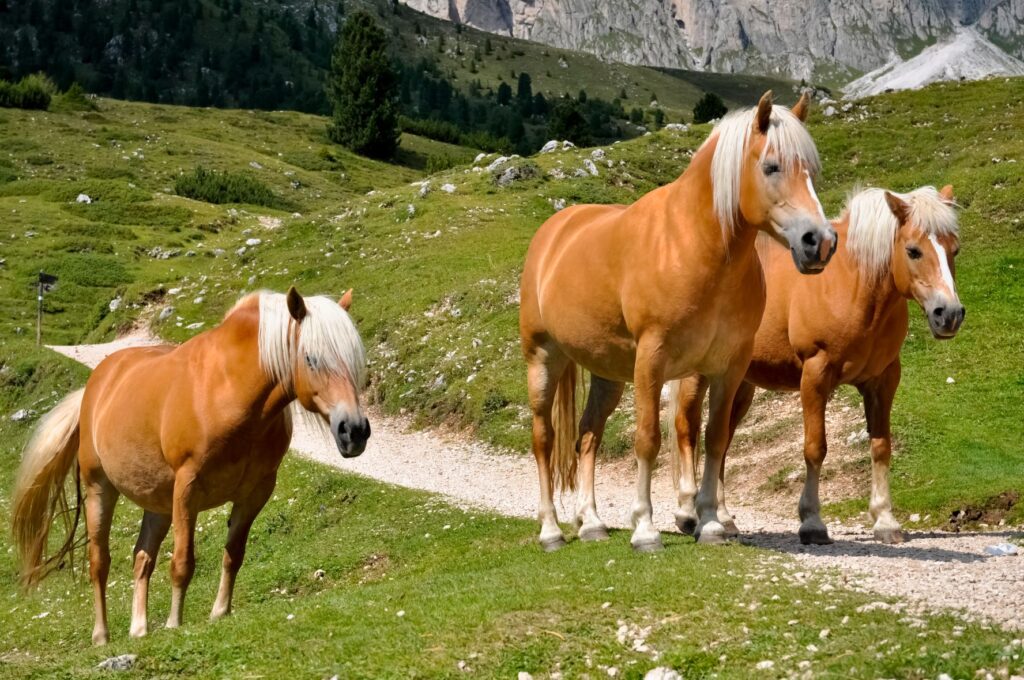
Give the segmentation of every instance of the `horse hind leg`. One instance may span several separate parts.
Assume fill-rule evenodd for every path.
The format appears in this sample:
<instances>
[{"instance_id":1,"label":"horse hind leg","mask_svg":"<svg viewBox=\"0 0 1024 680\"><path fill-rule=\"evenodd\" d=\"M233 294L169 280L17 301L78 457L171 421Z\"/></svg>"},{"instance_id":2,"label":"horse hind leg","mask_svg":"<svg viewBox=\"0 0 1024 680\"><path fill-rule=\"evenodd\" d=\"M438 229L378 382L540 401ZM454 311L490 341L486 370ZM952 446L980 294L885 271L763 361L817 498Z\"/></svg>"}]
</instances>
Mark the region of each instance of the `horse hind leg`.
<instances>
[{"instance_id":1,"label":"horse hind leg","mask_svg":"<svg viewBox=\"0 0 1024 680\"><path fill-rule=\"evenodd\" d=\"M729 433L729 447L731 447L737 427L746 415L751 407L755 391L754 385L744 381L738 389L734 398ZM740 533L733 516L727 507L725 497L725 461L728 449L723 457L719 473L718 498L719 502L719 518L725 531L725 538L737 538Z\"/></svg>"},{"instance_id":2,"label":"horse hind leg","mask_svg":"<svg viewBox=\"0 0 1024 680\"><path fill-rule=\"evenodd\" d=\"M707 380L699 375L692 375L676 382L673 386L675 410L670 448L674 445L674 450L670 450L673 479L677 492L677 508L675 512L675 523L682 534L691 535L695 533L698 523L698 518L695 502L697 492L696 474L702 405L707 389Z\"/></svg>"},{"instance_id":3,"label":"horse hind leg","mask_svg":"<svg viewBox=\"0 0 1024 680\"><path fill-rule=\"evenodd\" d=\"M222 565L222 572L217 596L210 615L211 620L216 620L226 615L230 614L234 587L237 574L243 563L248 536L253 522L270 497L276 484L276 473L269 475L258 488L244 498L233 503Z\"/></svg>"},{"instance_id":4,"label":"horse hind leg","mask_svg":"<svg viewBox=\"0 0 1024 680\"><path fill-rule=\"evenodd\" d=\"M580 489L577 501L576 522L579 529L579 538L584 541L604 540L608 538L608 529L597 514L595 490L595 459L602 440L606 422L620 401L625 384L611 381L592 375L590 391L585 409L580 422L580 456L579 463Z\"/></svg>"},{"instance_id":5,"label":"horse hind leg","mask_svg":"<svg viewBox=\"0 0 1024 680\"><path fill-rule=\"evenodd\" d=\"M114 511L119 494L115 487L99 472L92 472L85 481L87 490L85 499L87 532L89 545L88 550L90 570L90 579L94 592L94 612L95 618L92 640L95 645L105 645L109 640L109 631L107 623L106 591L110 565L109 539Z\"/></svg>"},{"instance_id":6,"label":"horse hind leg","mask_svg":"<svg viewBox=\"0 0 1024 680\"><path fill-rule=\"evenodd\" d=\"M172 592L170 613L166 624L167 628L179 628L182 622L184 597L195 570L195 559L194 536L198 511L193 491L196 483L195 474L189 469L181 467L176 474L173 493L172 514L174 533L174 548L170 567Z\"/></svg>"},{"instance_id":7,"label":"horse hind leg","mask_svg":"<svg viewBox=\"0 0 1024 680\"><path fill-rule=\"evenodd\" d=\"M891 457L891 440L890 417L893 400L900 380L900 365L898 359L884 371L878 378L859 388L864 400L866 419L871 442L872 468L872 486L869 512L875 523L872 530L877 541L890 544L903 542L904 538L900 524L892 513L892 504L889 486L889 473Z\"/></svg>"},{"instance_id":8,"label":"horse hind leg","mask_svg":"<svg viewBox=\"0 0 1024 680\"><path fill-rule=\"evenodd\" d=\"M539 540L545 551L557 550L565 545L565 538L558 524L553 498L554 482L551 466L551 457L555 442L555 431L552 414L556 392L564 370L574 370L566 356L555 347L549 349L537 348L529 353L527 374L530 407L533 413L532 430L532 448L537 466L540 491L538 518L541 524Z\"/></svg>"},{"instance_id":9,"label":"horse hind leg","mask_svg":"<svg viewBox=\"0 0 1024 680\"><path fill-rule=\"evenodd\" d=\"M142 637L148 633L148 595L150 580L156 564L160 547L171 525L171 516L145 511L139 537L134 550L134 587L130 637Z\"/></svg>"}]
</instances>

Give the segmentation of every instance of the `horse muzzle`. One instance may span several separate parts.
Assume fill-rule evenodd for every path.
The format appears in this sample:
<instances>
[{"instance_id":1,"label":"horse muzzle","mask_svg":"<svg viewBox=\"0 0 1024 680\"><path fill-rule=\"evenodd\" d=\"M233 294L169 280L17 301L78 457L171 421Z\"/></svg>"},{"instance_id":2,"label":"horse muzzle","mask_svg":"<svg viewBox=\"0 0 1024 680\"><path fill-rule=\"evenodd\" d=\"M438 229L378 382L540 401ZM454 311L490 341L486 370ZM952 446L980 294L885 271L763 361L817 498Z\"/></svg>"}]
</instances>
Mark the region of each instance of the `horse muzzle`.
<instances>
[{"instance_id":1,"label":"horse muzzle","mask_svg":"<svg viewBox=\"0 0 1024 680\"><path fill-rule=\"evenodd\" d=\"M343 457L348 458L357 457L363 453L371 433L371 429L368 419L361 415L353 416L331 417L331 430L339 451Z\"/></svg>"},{"instance_id":2,"label":"horse muzzle","mask_svg":"<svg viewBox=\"0 0 1024 680\"><path fill-rule=\"evenodd\" d=\"M945 302L930 307L927 311L927 316L930 329L934 338L939 339L949 339L955 337L959 330L965 317L965 307L958 302Z\"/></svg>"},{"instance_id":3,"label":"horse muzzle","mask_svg":"<svg viewBox=\"0 0 1024 680\"><path fill-rule=\"evenodd\" d=\"M790 242L790 248L793 259L798 271L803 274L816 274L822 272L835 252L838 240L837 235L833 228L829 225L827 227L813 226L802 230L797 243Z\"/></svg>"}]
</instances>

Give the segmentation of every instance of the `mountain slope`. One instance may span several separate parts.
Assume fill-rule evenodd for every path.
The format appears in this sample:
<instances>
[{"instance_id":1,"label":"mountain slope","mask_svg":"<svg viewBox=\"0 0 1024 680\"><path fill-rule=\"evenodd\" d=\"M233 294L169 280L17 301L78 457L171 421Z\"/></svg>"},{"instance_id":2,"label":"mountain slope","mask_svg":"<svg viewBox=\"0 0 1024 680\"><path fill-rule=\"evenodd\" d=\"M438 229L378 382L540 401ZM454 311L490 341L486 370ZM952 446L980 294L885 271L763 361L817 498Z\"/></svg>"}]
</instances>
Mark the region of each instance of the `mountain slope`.
<instances>
[{"instance_id":1,"label":"mountain slope","mask_svg":"<svg viewBox=\"0 0 1024 680\"><path fill-rule=\"evenodd\" d=\"M769 74L835 85L886 64L895 56L908 57L952 33L959 25L976 24L985 36L1021 57L1021 26L1024 19L1024 3L1020 0L893 0L884 4L871 0L780 2L756 0L548 0L403 0L408 5L437 17L490 31L597 54L605 59L678 68Z\"/></svg>"},{"instance_id":2,"label":"mountain slope","mask_svg":"<svg viewBox=\"0 0 1024 680\"><path fill-rule=\"evenodd\" d=\"M906 61L896 60L853 81L842 89L848 97L857 98L881 93L890 90L916 89L937 81L962 80L976 80L991 76L1024 76L1024 63L1003 51L984 38L975 28L961 26L953 39L928 47L916 56Z\"/></svg>"}]
</instances>

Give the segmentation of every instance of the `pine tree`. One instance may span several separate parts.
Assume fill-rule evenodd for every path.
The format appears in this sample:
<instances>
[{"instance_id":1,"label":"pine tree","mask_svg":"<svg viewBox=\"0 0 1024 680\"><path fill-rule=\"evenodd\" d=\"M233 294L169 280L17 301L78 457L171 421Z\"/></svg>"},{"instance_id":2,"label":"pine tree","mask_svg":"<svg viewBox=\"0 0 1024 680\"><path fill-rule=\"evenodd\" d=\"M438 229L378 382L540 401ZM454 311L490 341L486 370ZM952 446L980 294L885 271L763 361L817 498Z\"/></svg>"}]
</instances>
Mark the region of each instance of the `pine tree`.
<instances>
[{"instance_id":1,"label":"pine tree","mask_svg":"<svg viewBox=\"0 0 1024 680\"><path fill-rule=\"evenodd\" d=\"M397 90L397 77L389 62L385 34L367 12L359 11L350 15L342 28L332 57L328 83L329 96L334 107L333 122L327 131L331 139L359 153L376 158L390 158L397 148L399 140Z\"/></svg>"},{"instance_id":2,"label":"pine tree","mask_svg":"<svg viewBox=\"0 0 1024 680\"><path fill-rule=\"evenodd\" d=\"M693 110L693 115L694 123L705 123L715 119L720 118L726 114L728 110L720 96L712 92L708 92L698 101Z\"/></svg>"},{"instance_id":3,"label":"pine tree","mask_svg":"<svg viewBox=\"0 0 1024 680\"><path fill-rule=\"evenodd\" d=\"M517 98L522 104L529 105L533 95L532 92L532 85L531 78L527 72L521 72L518 77L517 92Z\"/></svg>"},{"instance_id":4,"label":"pine tree","mask_svg":"<svg viewBox=\"0 0 1024 680\"><path fill-rule=\"evenodd\" d=\"M501 82L497 90L497 103L500 105L506 105L510 103L512 94L511 86L504 82Z\"/></svg>"}]
</instances>

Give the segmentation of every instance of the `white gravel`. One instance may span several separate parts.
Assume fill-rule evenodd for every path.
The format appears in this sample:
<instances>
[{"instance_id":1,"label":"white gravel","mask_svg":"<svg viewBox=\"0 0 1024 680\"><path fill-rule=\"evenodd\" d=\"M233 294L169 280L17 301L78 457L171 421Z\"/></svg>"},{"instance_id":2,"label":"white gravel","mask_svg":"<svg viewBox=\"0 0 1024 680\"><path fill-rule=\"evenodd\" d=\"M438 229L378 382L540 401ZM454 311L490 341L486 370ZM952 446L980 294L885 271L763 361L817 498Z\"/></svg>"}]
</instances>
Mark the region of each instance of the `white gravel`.
<instances>
[{"instance_id":1,"label":"white gravel","mask_svg":"<svg viewBox=\"0 0 1024 680\"><path fill-rule=\"evenodd\" d=\"M912 526L904 526L908 542L893 547L873 542L870 530L856 523L831 523L828 528L835 543L829 546L802 546L797 539L798 518L777 515L730 503L730 507L743 534L742 542L787 555L809 568L838 571L839 581L848 588L895 597L917 607L955 610L967 619L989 620L1009 629L1024 629L1024 556L989 557L983 552L986 546L1022 537L1021 527L985 533L914 532ZM483 507L509 516L534 517L537 497L536 469L531 455L519 456L493 450L478 442L432 431L411 431L403 421L371 412L372 436L363 456L344 460L332 444L297 418L292 448L304 457L393 484L435 492L463 506ZM610 526L627 527L634 480L632 460L599 464L596 488L600 514ZM92 367L112 352L125 347L159 342L143 334L135 334L107 344L57 347L51 348ZM666 465L655 476L652 489L655 521L662 530L673 531L674 498ZM565 521L572 519L573 497L561 497L559 507L560 518Z\"/></svg>"}]
</instances>

